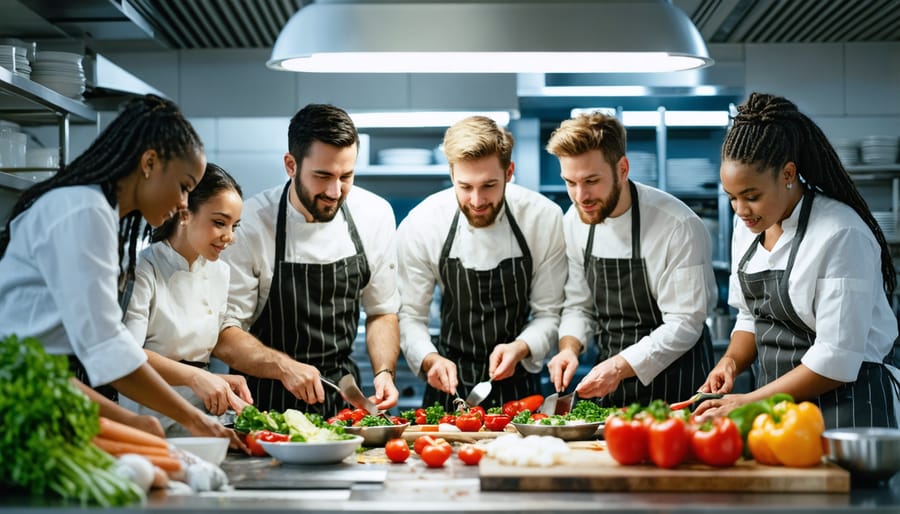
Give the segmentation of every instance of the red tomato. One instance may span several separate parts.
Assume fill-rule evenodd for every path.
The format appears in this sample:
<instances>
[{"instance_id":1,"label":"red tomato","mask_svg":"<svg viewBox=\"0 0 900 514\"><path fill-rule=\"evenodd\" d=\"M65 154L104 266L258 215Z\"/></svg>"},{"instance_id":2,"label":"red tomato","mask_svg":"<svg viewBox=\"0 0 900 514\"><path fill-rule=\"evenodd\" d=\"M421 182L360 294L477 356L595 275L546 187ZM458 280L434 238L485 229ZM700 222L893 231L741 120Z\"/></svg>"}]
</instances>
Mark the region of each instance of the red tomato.
<instances>
[{"instance_id":1,"label":"red tomato","mask_svg":"<svg viewBox=\"0 0 900 514\"><path fill-rule=\"evenodd\" d=\"M263 430L256 432L256 439L260 441L271 442L287 442L290 440L290 436L286 434L282 434L274 432L267 430Z\"/></svg>"},{"instance_id":2,"label":"red tomato","mask_svg":"<svg viewBox=\"0 0 900 514\"><path fill-rule=\"evenodd\" d=\"M336 418L342 421L350 421L352 412L351 409L347 408L342 408L335 416Z\"/></svg>"},{"instance_id":3,"label":"red tomato","mask_svg":"<svg viewBox=\"0 0 900 514\"><path fill-rule=\"evenodd\" d=\"M417 408L414 412L414 420L415 424L419 425L423 425L427 424L427 419L426 412L424 408Z\"/></svg>"},{"instance_id":4,"label":"red tomato","mask_svg":"<svg viewBox=\"0 0 900 514\"><path fill-rule=\"evenodd\" d=\"M439 419L439 424L445 423L448 424L455 424L456 420L456 416L454 415L446 414Z\"/></svg>"},{"instance_id":5,"label":"red tomato","mask_svg":"<svg viewBox=\"0 0 900 514\"><path fill-rule=\"evenodd\" d=\"M484 425L488 430L495 431L500 431L504 429L508 424L511 420L511 417L505 414L486 414L484 421Z\"/></svg>"},{"instance_id":6,"label":"red tomato","mask_svg":"<svg viewBox=\"0 0 900 514\"><path fill-rule=\"evenodd\" d=\"M343 425L343 423L341 419L336 416L328 418L327 423L332 425L336 425L338 424Z\"/></svg>"},{"instance_id":7,"label":"red tomato","mask_svg":"<svg viewBox=\"0 0 900 514\"><path fill-rule=\"evenodd\" d=\"M513 417L520 412L523 408L521 404L522 403L517 400L516 400L505 403L503 406L503 413L511 417Z\"/></svg>"},{"instance_id":8,"label":"red tomato","mask_svg":"<svg viewBox=\"0 0 900 514\"><path fill-rule=\"evenodd\" d=\"M549 417L547 414L543 413L534 413L530 415L531 419L531 420L536 421Z\"/></svg>"},{"instance_id":9,"label":"red tomato","mask_svg":"<svg viewBox=\"0 0 900 514\"><path fill-rule=\"evenodd\" d=\"M410 455L409 447L405 440L401 438L395 438L388 441L385 446L385 454L392 462L399 463L405 462Z\"/></svg>"},{"instance_id":10,"label":"red tomato","mask_svg":"<svg viewBox=\"0 0 900 514\"><path fill-rule=\"evenodd\" d=\"M445 444L450 445L442 438L436 438L429 435L424 435L417 438L414 443L414 450L417 454L421 454L422 449L426 446L438 444L441 445Z\"/></svg>"},{"instance_id":11,"label":"red tomato","mask_svg":"<svg viewBox=\"0 0 900 514\"><path fill-rule=\"evenodd\" d=\"M405 418L397 416L390 416L391 421L396 425L404 424L410 422Z\"/></svg>"},{"instance_id":12,"label":"red tomato","mask_svg":"<svg viewBox=\"0 0 900 514\"><path fill-rule=\"evenodd\" d=\"M659 468L673 468L684 461L691 443L686 423L680 418L669 418L663 421L657 421L650 425L648 437L648 447L650 458ZM609 436L605 432L605 437Z\"/></svg>"},{"instance_id":13,"label":"red tomato","mask_svg":"<svg viewBox=\"0 0 900 514\"><path fill-rule=\"evenodd\" d=\"M354 424L359 421L369 413L364 409L358 408L351 411L350 418Z\"/></svg>"},{"instance_id":14,"label":"red tomato","mask_svg":"<svg viewBox=\"0 0 900 514\"><path fill-rule=\"evenodd\" d=\"M482 426L482 418L477 414L467 413L465 414L461 414L456 417L455 424L462 432L476 432L480 430Z\"/></svg>"},{"instance_id":15,"label":"red tomato","mask_svg":"<svg viewBox=\"0 0 900 514\"><path fill-rule=\"evenodd\" d=\"M458 458L467 465L477 465L481 459L484 453L483 449L478 448L473 445L463 445L458 451Z\"/></svg>"},{"instance_id":16,"label":"red tomato","mask_svg":"<svg viewBox=\"0 0 900 514\"><path fill-rule=\"evenodd\" d=\"M246 435L245 439L245 443L249 451L251 456L261 457L267 455L267 453L259 442L258 437L258 432L254 431Z\"/></svg>"},{"instance_id":17,"label":"red tomato","mask_svg":"<svg viewBox=\"0 0 900 514\"><path fill-rule=\"evenodd\" d=\"M718 417L707 423L695 425L691 438L691 448L694 454L702 463L712 466L725 467L733 465L741 455L743 448L743 443L740 432L734 421L726 417Z\"/></svg>"},{"instance_id":18,"label":"red tomato","mask_svg":"<svg viewBox=\"0 0 900 514\"><path fill-rule=\"evenodd\" d=\"M542 405L544 401L544 397L538 394L534 395L528 396L519 400L521 406L520 410L528 410L534 412Z\"/></svg>"},{"instance_id":19,"label":"red tomato","mask_svg":"<svg viewBox=\"0 0 900 514\"><path fill-rule=\"evenodd\" d=\"M620 415L614 415L607 418L604 430L604 438L611 456L620 464L625 465L639 464L648 458L648 432L647 425L640 419L629 419Z\"/></svg>"},{"instance_id":20,"label":"red tomato","mask_svg":"<svg viewBox=\"0 0 900 514\"><path fill-rule=\"evenodd\" d=\"M483 420L486 414L484 408L480 406L473 406L468 409L468 413L471 414L479 416L479 418Z\"/></svg>"},{"instance_id":21,"label":"red tomato","mask_svg":"<svg viewBox=\"0 0 900 514\"><path fill-rule=\"evenodd\" d=\"M420 454L421 459L423 460L428 467L442 467L443 465L452 453L452 449L449 444L430 444L423 448Z\"/></svg>"}]
</instances>

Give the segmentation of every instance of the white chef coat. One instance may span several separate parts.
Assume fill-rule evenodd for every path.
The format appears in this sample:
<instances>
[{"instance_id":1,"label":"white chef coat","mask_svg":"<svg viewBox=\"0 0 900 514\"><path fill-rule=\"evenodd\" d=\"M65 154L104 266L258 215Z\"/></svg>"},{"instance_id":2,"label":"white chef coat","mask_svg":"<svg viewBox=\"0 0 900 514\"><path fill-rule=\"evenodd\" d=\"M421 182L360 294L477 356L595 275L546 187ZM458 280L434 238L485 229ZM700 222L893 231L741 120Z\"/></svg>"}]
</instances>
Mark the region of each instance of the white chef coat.
<instances>
[{"instance_id":1,"label":"white chef coat","mask_svg":"<svg viewBox=\"0 0 900 514\"><path fill-rule=\"evenodd\" d=\"M641 383L647 385L700 339L708 312L714 308L717 298L717 289L711 261L712 248L709 233L699 217L682 202L669 193L635 182L639 199L641 234L641 251L645 260L649 287L663 316L663 323L635 344L624 349L620 354L634 370ZM568 259L568 277L565 287L566 297L559 330L559 337L575 336L585 347L599 330L593 305L593 296L584 275L584 256L590 225L582 223L574 204L564 215L564 229ZM632 258L632 209L596 225L592 255L599 258Z\"/></svg>"},{"instance_id":2,"label":"white chef coat","mask_svg":"<svg viewBox=\"0 0 900 514\"><path fill-rule=\"evenodd\" d=\"M209 261L200 255L190 267L186 259L173 249L166 240L153 244L141 252L137 267L133 293L126 313L125 324L137 341L143 341L144 348L176 361L208 362L223 323L227 302L230 268L224 261Z\"/></svg>"},{"instance_id":3,"label":"white chef coat","mask_svg":"<svg viewBox=\"0 0 900 514\"><path fill-rule=\"evenodd\" d=\"M430 306L436 283L443 290L439 269L439 259L458 205L453 187L430 195L410 212L398 229L398 250L400 286L402 301L400 312L401 349L413 372L422 377L421 365L425 356L437 350L430 337L427 326ZM524 368L531 373L539 372L547 353L556 342L559 315L564 296L562 288L566 271L565 242L562 236L562 213L557 205L542 195L513 184L506 184L506 201L526 241L534 263L530 296L531 318L518 337L528 345L532 355L521 361ZM465 216L460 216L450 254L451 258L458 258L465 268L480 270L494 269L504 259L521 257L523 253L512 231L506 209L502 209L492 226L476 228L471 226Z\"/></svg>"},{"instance_id":4,"label":"white chef coat","mask_svg":"<svg viewBox=\"0 0 900 514\"><path fill-rule=\"evenodd\" d=\"M800 360L815 373L842 382L856 381L862 361L880 363L891 350L898 333L897 320L890 307L883 289L880 247L869 228L850 206L817 193L813 202L806 232L800 244L788 282L788 294L798 317L817 334L814 343ZM730 278L729 303L739 311L734 329L755 334L754 319L746 304L737 275L737 265L757 237L735 216L732 246L732 273ZM799 220L802 200L782 223L783 233L770 252L760 245L744 270L748 273L785 269Z\"/></svg>"},{"instance_id":5,"label":"white chef coat","mask_svg":"<svg viewBox=\"0 0 900 514\"><path fill-rule=\"evenodd\" d=\"M119 273L118 242L119 221L118 208L110 205L99 186L70 186L51 190L43 195L28 209L13 220L9 245L0 263L0 335L32 336L39 339L49 354L76 355L85 368L92 387L100 386L132 373L146 361L146 356L122 322L117 296L117 282Z\"/></svg>"},{"instance_id":6,"label":"white chef coat","mask_svg":"<svg viewBox=\"0 0 900 514\"><path fill-rule=\"evenodd\" d=\"M221 257L232 266L228 305L223 327L236 326L248 330L261 313L267 302L274 269L277 211L284 184L255 195L244 203L241 225L236 232L236 243ZM396 274L395 218L388 201L358 186L353 186L347 196L346 202L362 242L372 276L360 295L362 306L368 316L397 313L400 303ZM287 230L285 248L286 262L326 264L357 254L344 215L339 211L332 221L310 223L289 203L286 212Z\"/></svg>"}]
</instances>

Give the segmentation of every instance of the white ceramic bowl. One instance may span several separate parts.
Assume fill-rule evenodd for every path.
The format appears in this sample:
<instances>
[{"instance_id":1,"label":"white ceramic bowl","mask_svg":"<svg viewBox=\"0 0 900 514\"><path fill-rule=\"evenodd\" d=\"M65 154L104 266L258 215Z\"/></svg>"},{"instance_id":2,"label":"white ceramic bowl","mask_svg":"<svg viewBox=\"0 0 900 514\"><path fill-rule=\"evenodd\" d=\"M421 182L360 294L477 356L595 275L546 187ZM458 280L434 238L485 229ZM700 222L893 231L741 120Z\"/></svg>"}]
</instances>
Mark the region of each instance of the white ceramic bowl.
<instances>
[{"instance_id":1,"label":"white ceramic bowl","mask_svg":"<svg viewBox=\"0 0 900 514\"><path fill-rule=\"evenodd\" d=\"M229 438L205 437L176 437L167 439L167 441L179 449L190 453L213 464L218 465L223 461L227 453L229 442Z\"/></svg>"},{"instance_id":2,"label":"white ceramic bowl","mask_svg":"<svg viewBox=\"0 0 900 514\"><path fill-rule=\"evenodd\" d=\"M363 441L363 436L354 435L351 439L336 441L314 442L271 442L259 441L263 448L273 457L285 463L298 464L317 464L338 463L354 453L361 445Z\"/></svg>"}]
</instances>

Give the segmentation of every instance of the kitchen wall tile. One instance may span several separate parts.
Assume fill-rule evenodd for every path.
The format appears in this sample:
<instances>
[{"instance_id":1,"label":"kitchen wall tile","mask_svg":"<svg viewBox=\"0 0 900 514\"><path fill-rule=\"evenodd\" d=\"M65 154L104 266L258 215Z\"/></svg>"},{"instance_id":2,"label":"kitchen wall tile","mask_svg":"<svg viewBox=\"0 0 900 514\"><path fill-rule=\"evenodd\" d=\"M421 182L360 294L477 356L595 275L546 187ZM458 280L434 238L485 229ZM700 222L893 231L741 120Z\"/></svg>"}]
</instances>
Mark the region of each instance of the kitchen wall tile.
<instances>
[{"instance_id":1,"label":"kitchen wall tile","mask_svg":"<svg viewBox=\"0 0 900 514\"><path fill-rule=\"evenodd\" d=\"M346 74L294 73L297 75L296 90L297 102L292 111L291 106L284 106L285 114L289 116L307 103L330 103L347 110L381 110L404 109L409 107L409 76L404 74Z\"/></svg>"},{"instance_id":2,"label":"kitchen wall tile","mask_svg":"<svg viewBox=\"0 0 900 514\"><path fill-rule=\"evenodd\" d=\"M786 97L796 103L801 110L809 115L840 115L846 113L844 80L843 44L747 44L746 48L745 71L746 82L745 91L747 95L754 91L770 93Z\"/></svg>"},{"instance_id":3,"label":"kitchen wall tile","mask_svg":"<svg viewBox=\"0 0 900 514\"><path fill-rule=\"evenodd\" d=\"M851 115L900 115L900 43L857 43L845 45L845 75L847 92L847 113ZM895 135L900 133L900 125L893 130Z\"/></svg>"},{"instance_id":4,"label":"kitchen wall tile","mask_svg":"<svg viewBox=\"0 0 900 514\"><path fill-rule=\"evenodd\" d=\"M236 152L242 151L270 152L277 155L280 161L282 154L287 151L290 117L226 117L217 119L217 148L222 151Z\"/></svg>"},{"instance_id":5,"label":"kitchen wall tile","mask_svg":"<svg viewBox=\"0 0 900 514\"><path fill-rule=\"evenodd\" d=\"M417 109L451 109L498 110L518 108L516 74L415 74L410 76L410 107Z\"/></svg>"}]
</instances>

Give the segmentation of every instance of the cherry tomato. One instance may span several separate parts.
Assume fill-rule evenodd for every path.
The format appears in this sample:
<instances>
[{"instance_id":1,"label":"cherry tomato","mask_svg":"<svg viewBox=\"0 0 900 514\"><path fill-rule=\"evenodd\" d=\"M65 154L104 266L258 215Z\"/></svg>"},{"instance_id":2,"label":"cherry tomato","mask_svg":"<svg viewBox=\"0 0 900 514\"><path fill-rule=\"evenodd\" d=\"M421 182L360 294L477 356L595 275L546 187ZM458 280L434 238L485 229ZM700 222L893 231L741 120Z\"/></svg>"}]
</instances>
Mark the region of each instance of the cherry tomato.
<instances>
[{"instance_id":1,"label":"cherry tomato","mask_svg":"<svg viewBox=\"0 0 900 514\"><path fill-rule=\"evenodd\" d=\"M342 408L335 416L336 418L342 421L350 421L352 412L351 409L347 408Z\"/></svg>"},{"instance_id":2,"label":"cherry tomato","mask_svg":"<svg viewBox=\"0 0 900 514\"><path fill-rule=\"evenodd\" d=\"M428 467L442 467L443 465L452 453L452 449L449 444L430 444L423 448L420 454L421 459L423 460Z\"/></svg>"},{"instance_id":3,"label":"cherry tomato","mask_svg":"<svg viewBox=\"0 0 900 514\"><path fill-rule=\"evenodd\" d=\"M528 396L519 400L521 407L520 411L526 409L534 413L544 402L544 397L538 394Z\"/></svg>"},{"instance_id":4,"label":"cherry tomato","mask_svg":"<svg viewBox=\"0 0 900 514\"><path fill-rule=\"evenodd\" d=\"M476 415L483 420L486 414L484 408L480 406L473 406L468 409L468 413L474 415Z\"/></svg>"},{"instance_id":5,"label":"cherry tomato","mask_svg":"<svg viewBox=\"0 0 900 514\"><path fill-rule=\"evenodd\" d=\"M436 438L429 435L424 435L417 438L414 443L414 449L415 453L420 454L423 448L428 445L441 444L449 444L442 438Z\"/></svg>"},{"instance_id":6,"label":"cherry tomato","mask_svg":"<svg viewBox=\"0 0 900 514\"><path fill-rule=\"evenodd\" d=\"M350 418L354 424L361 420L364 417L370 413L364 409L358 408L351 411Z\"/></svg>"},{"instance_id":7,"label":"cherry tomato","mask_svg":"<svg viewBox=\"0 0 900 514\"><path fill-rule=\"evenodd\" d=\"M443 423L450 424L455 424L456 420L456 416L448 414L443 416L439 419L439 424Z\"/></svg>"},{"instance_id":8,"label":"cherry tomato","mask_svg":"<svg viewBox=\"0 0 900 514\"><path fill-rule=\"evenodd\" d=\"M620 415L614 415L607 418L604 430L604 438L611 456L620 464L625 465L639 464L648 458L648 425L642 420L638 418L629 419Z\"/></svg>"},{"instance_id":9,"label":"cherry tomato","mask_svg":"<svg viewBox=\"0 0 900 514\"><path fill-rule=\"evenodd\" d=\"M456 417L455 424L457 428L464 432L476 432L480 430L482 426L482 417L477 414L471 413L465 413Z\"/></svg>"},{"instance_id":10,"label":"cherry tomato","mask_svg":"<svg viewBox=\"0 0 900 514\"><path fill-rule=\"evenodd\" d=\"M706 423L694 425L691 436L691 448L694 456L703 463L712 466L725 467L733 465L741 455L743 448L743 443L740 432L734 421L726 417L718 417Z\"/></svg>"},{"instance_id":11,"label":"cherry tomato","mask_svg":"<svg viewBox=\"0 0 900 514\"><path fill-rule=\"evenodd\" d=\"M511 421L511 417L505 414L486 414L484 421L484 425L488 430L495 431L500 431L504 429L509 423Z\"/></svg>"},{"instance_id":12,"label":"cherry tomato","mask_svg":"<svg viewBox=\"0 0 900 514\"><path fill-rule=\"evenodd\" d=\"M547 414L543 413L532 413L530 417L532 421L537 421L549 417Z\"/></svg>"},{"instance_id":13,"label":"cherry tomato","mask_svg":"<svg viewBox=\"0 0 900 514\"><path fill-rule=\"evenodd\" d=\"M254 431L246 435L245 439L245 443L249 451L251 456L262 457L268 454L259 442L258 437L258 432Z\"/></svg>"},{"instance_id":14,"label":"cherry tomato","mask_svg":"<svg viewBox=\"0 0 900 514\"><path fill-rule=\"evenodd\" d=\"M483 450L472 445L463 445L458 451L458 458L467 465L474 465L478 464L484 454Z\"/></svg>"},{"instance_id":15,"label":"cherry tomato","mask_svg":"<svg viewBox=\"0 0 900 514\"><path fill-rule=\"evenodd\" d=\"M331 425L336 425L338 424L343 425L343 423L341 419L336 416L335 416L328 418L327 423Z\"/></svg>"},{"instance_id":16,"label":"cherry tomato","mask_svg":"<svg viewBox=\"0 0 900 514\"><path fill-rule=\"evenodd\" d=\"M399 463L405 462L410 455L409 447L405 440L401 438L395 438L388 441L385 446L385 454L392 462Z\"/></svg>"},{"instance_id":17,"label":"cherry tomato","mask_svg":"<svg viewBox=\"0 0 900 514\"><path fill-rule=\"evenodd\" d=\"M405 418L397 416L390 416L391 421L396 425L404 424L410 422Z\"/></svg>"},{"instance_id":18,"label":"cherry tomato","mask_svg":"<svg viewBox=\"0 0 900 514\"><path fill-rule=\"evenodd\" d=\"M650 458L659 468L673 468L681 463L685 459L690 443L689 434L684 421L679 418L671 417L663 421L657 421L650 425L648 436L648 447Z\"/></svg>"}]
</instances>

